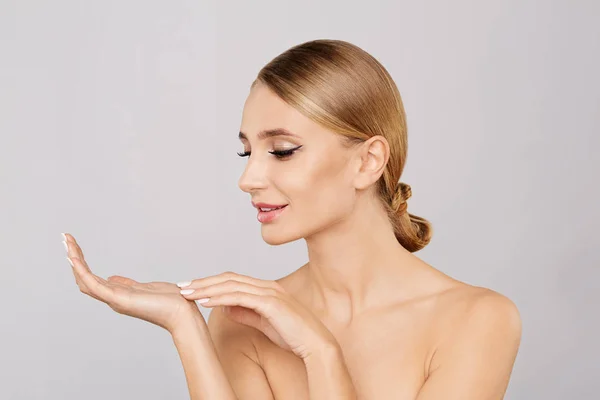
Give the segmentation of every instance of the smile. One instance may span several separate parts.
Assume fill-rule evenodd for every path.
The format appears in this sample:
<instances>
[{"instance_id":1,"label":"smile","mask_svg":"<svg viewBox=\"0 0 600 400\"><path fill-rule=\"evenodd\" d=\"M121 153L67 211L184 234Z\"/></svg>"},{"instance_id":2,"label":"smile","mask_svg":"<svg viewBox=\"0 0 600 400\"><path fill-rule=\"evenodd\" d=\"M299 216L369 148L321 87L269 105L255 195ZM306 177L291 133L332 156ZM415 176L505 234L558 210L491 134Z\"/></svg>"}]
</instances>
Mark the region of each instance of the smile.
<instances>
[{"instance_id":1,"label":"smile","mask_svg":"<svg viewBox=\"0 0 600 400\"><path fill-rule=\"evenodd\" d=\"M281 207L273 209L264 209L267 211L263 211L263 209L259 209L257 216L258 221L262 223L272 222L274 220L282 214L287 205Z\"/></svg>"}]
</instances>

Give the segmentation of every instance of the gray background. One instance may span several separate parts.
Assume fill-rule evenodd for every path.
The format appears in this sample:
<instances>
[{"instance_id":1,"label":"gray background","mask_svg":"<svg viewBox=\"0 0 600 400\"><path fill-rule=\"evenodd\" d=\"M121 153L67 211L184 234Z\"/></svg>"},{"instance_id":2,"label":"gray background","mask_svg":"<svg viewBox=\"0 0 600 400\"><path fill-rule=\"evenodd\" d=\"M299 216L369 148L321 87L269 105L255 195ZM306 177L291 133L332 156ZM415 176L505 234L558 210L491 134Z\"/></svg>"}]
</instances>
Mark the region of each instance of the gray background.
<instances>
[{"instance_id":1,"label":"gray background","mask_svg":"<svg viewBox=\"0 0 600 400\"><path fill-rule=\"evenodd\" d=\"M413 187L409 210L432 221L435 231L430 246L416 254L445 273L472 284L489 287L510 297L519 306L523 321L523 338L506 399L597 399L598 359L598 210L600 54L598 1L372 1L369 6L341 1L316 2L116 1L2 1L0 8L0 247L1 282L0 399L171 399L188 397L183 370L169 334L153 324L120 315L77 289L61 241L61 232L70 232L79 240L94 271L104 277L117 273L143 281L161 280L177 282L231 270L264 279L277 279L307 262L303 240L274 248L263 242L249 197L236 186L247 159L235 155L243 149L236 137L249 85L263 64L293 45L317 38L343 39L355 43L379 59L394 77L404 99L409 125L409 158L402 180Z\"/></svg>"}]
</instances>

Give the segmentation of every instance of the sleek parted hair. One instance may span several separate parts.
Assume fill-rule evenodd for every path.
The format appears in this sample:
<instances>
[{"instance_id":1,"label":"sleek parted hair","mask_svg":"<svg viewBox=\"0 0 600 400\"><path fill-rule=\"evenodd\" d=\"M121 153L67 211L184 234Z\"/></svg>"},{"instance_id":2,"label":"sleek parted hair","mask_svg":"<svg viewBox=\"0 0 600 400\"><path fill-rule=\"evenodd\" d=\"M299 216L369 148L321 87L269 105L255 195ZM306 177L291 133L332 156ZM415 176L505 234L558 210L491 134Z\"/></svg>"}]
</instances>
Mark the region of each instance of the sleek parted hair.
<instances>
[{"instance_id":1,"label":"sleek parted hair","mask_svg":"<svg viewBox=\"0 0 600 400\"><path fill-rule=\"evenodd\" d=\"M397 239L404 248L411 252L416 252L428 244L432 235L431 222L407 212L407 201L411 194L410 186L399 181L405 164L408 146L406 117L402 100L398 88L388 72L374 57L357 46L341 40L320 39L307 42L294 46L276 57L260 70L252 86L259 82L265 85L284 101L315 122L345 138L344 143L350 146L354 143L362 142L376 135L384 136L390 147L390 156L384 172L377 184L377 190L391 222Z\"/></svg>"}]
</instances>

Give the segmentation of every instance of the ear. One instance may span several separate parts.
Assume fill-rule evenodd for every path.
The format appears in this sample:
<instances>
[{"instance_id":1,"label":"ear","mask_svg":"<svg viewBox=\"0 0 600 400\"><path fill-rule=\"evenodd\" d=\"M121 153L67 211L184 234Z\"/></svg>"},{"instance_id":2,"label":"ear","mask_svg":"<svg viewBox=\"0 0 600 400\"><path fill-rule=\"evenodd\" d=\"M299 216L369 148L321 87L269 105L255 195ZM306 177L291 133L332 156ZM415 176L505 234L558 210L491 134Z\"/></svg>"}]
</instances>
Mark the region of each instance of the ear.
<instances>
[{"instance_id":1,"label":"ear","mask_svg":"<svg viewBox=\"0 0 600 400\"><path fill-rule=\"evenodd\" d=\"M375 183L382 175L389 159L389 144L385 138L380 135L376 135L363 142L358 150L357 155L359 163L359 169L354 179L354 184L357 189L364 189Z\"/></svg>"}]
</instances>

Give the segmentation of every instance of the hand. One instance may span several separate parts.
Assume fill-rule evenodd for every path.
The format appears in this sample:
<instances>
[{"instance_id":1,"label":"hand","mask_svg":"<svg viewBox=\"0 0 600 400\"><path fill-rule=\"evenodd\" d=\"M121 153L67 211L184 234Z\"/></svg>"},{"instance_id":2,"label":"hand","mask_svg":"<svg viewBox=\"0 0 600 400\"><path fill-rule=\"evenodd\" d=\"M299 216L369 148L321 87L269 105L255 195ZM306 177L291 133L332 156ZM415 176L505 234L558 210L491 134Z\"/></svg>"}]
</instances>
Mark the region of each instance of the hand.
<instances>
[{"instance_id":1,"label":"hand","mask_svg":"<svg viewBox=\"0 0 600 400\"><path fill-rule=\"evenodd\" d=\"M180 289L174 283L160 282L141 283L131 279L120 276L111 276L106 280L92 273L86 262L82 251L72 235L65 234L68 257L72 265L76 282L82 292L96 299L105 303L116 312L144 320L164 328L172 333L175 328L191 317L193 312L200 314L198 308L195 303L184 298L180 293Z\"/></svg>"},{"instance_id":2,"label":"hand","mask_svg":"<svg viewBox=\"0 0 600 400\"><path fill-rule=\"evenodd\" d=\"M200 303L205 307L224 306L225 315L236 322L256 328L266 335L270 340L285 350L291 351L304 360L324 347L337 344L333 335L314 314L291 296L285 290L281 285L274 281L262 280L230 272L226 272L221 274L194 280L187 286L181 284L177 285L183 287L182 294L186 299L193 300L209 298L208 302Z\"/></svg>"}]
</instances>

